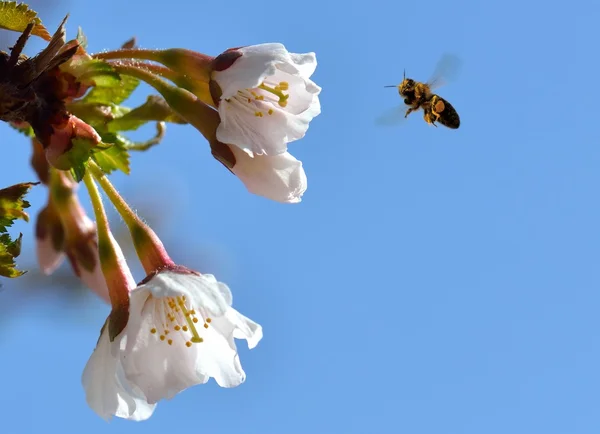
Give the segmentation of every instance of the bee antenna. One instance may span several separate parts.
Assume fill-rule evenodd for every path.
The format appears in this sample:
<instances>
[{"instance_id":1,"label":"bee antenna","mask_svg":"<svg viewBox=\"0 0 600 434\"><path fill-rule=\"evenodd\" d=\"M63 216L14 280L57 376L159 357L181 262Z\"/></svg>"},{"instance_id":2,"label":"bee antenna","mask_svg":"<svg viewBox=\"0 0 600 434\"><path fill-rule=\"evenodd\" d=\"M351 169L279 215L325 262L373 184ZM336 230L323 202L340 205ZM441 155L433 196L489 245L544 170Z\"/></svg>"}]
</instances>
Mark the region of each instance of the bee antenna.
<instances>
[{"instance_id":1,"label":"bee antenna","mask_svg":"<svg viewBox=\"0 0 600 434\"><path fill-rule=\"evenodd\" d=\"M396 85L388 85L384 86L384 88L395 88L399 86Z\"/></svg>"},{"instance_id":2,"label":"bee antenna","mask_svg":"<svg viewBox=\"0 0 600 434\"><path fill-rule=\"evenodd\" d=\"M403 75L403 79L407 78L406 77L405 74L405 70L404 68Z\"/></svg>"}]
</instances>

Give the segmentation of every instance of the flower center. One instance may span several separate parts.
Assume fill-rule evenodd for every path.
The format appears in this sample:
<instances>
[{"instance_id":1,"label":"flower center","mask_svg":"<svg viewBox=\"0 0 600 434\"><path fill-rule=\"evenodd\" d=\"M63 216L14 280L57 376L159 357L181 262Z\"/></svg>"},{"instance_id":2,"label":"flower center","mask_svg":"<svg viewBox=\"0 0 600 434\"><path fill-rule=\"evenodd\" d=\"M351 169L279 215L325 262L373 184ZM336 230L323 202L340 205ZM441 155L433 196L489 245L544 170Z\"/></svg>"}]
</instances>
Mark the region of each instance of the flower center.
<instances>
[{"instance_id":1,"label":"flower center","mask_svg":"<svg viewBox=\"0 0 600 434\"><path fill-rule=\"evenodd\" d=\"M286 82L281 82L274 87L269 87L263 82L258 88L267 92L271 93L279 98L278 102L279 106L283 107L287 107L287 101L289 97L289 93L284 95L283 91L289 90L289 84Z\"/></svg>"},{"instance_id":2,"label":"flower center","mask_svg":"<svg viewBox=\"0 0 600 434\"><path fill-rule=\"evenodd\" d=\"M252 110L256 117L263 117L265 113L257 108L262 108L254 101L262 101L274 104L273 96L277 98L277 104L282 108L287 106L289 95L283 92L289 90L289 83L283 81L274 86L270 86L264 82L254 89L246 89L238 91L238 95L234 97L236 102L241 102L244 108ZM274 113L274 109L270 108L266 110L266 114L271 115ZM263 94L259 94L259 90L267 92L267 95ZM231 103L231 99L225 99L226 102ZM265 100L265 95L269 99ZM249 106L244 105L247 102Z\"/></svg>"},{"instance_id":3,"label":"flower center","mask_svg":"<svg viewBox=\"0 0 600 434\"><path fill-rule=\"evenodd\" d=\"M202 317L196 311L187 301L185 296L179 296L174 298L170 297L164 298L158 307L162 312L162 332L159 336L160 341L166 342L169 346L173 344L173 335L169 336L172 333L180 333L183 337L186 346L190 347L195 343L201 343L204 341L198 331L197 325ZM204 328L208 328L212 318L206 317L203 324ZM149 331L153 334L159 334L159 329L153 328Z\"/></svg>"}]
</instances>

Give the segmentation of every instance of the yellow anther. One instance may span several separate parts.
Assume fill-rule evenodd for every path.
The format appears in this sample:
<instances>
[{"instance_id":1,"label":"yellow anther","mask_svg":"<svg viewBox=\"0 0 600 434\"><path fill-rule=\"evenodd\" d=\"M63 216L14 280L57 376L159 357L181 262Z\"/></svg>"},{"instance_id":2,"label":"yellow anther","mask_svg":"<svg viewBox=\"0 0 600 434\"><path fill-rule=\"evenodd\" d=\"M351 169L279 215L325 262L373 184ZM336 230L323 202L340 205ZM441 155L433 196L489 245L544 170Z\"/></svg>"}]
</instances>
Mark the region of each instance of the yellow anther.
<instances>
[{"instance_id":1,"label":"yellow anther","mask_svg":"<svg viewBox=\"0 0 600 434\"><path fill-rule=\"evenodd\" d=\"M163 341L165 340L165 336L164 335L160 335L160 340Z\"/></svg>"},{"instance_id":2,"label":"yellow anther","mask_svg":"<svg viewBox=\"0 0 600 434\"><path fill-rule=\"evenodd\" d=\"M289 89L289 83L284 81L283 81L279 83L278 86L282 91L285 91Z\"/></svg>"},{"instance_id":3,"label":"yellow anther","mask_svg":"<svg viewBox=\"0 0 600 434\"><path fill-rule=\"evenodd\" d=\"M256 117L263 117L263 113L259 111L256 111L255 114Z\"/></svg>"},{"instance_id":4,"label":"yellow anther","mask_svg":"<svg viewBox=\"0 0 600 434\"><path fill-rule=\"evenodd\" d=\"M167 329L165 329L164 334L167 335L169 334L169 330Z\"/></svg>"},{"instance_id":5,"label":"yellow anther","mask_svg":"<svg viewBox=\"0 0 600 434\"><path fill-rule=\"evenodd\" d=\"M173 328L177 331L178 331L182 328L178 325L177 325Z\"/></svg>"},{"instance_id":6,"label":"yellow anther","mask_svg":"<svg viewBox=\"0 0 600 434\"><path fill-rule=\"evenodd\" d=\"M252 102L252 99L251 98L247 98L247 102L250 103Z\"/></svg>"},{"instance_id":7,"label":"yellow anther","mask_svg":"<svg viewBox=\"0 0 600 434\"><path fill-rule=\"evenodd\" d=\"M192 342L188 341L187 340L186 345L187 347L191 347L192 346Z\"/></svg>"},{"instance_id":8,"label":"yellow anther","mask_svg":"<svg viewBox=\"0 0 600 434\"><path fill-rule=\"evenodd\" d=\"M172 345L173 342L172 339L168 339L167 343L170 345Z\"/></svg>"},{"instance_id":9,"label":"yellow anther","mask_svg":"<svg viewBox=\"0 0 600 434\"><path fill-rule=\"evenodd\" d=\"M264 101L264 96L262 95L258 95L260 96L256 96L255 99L260 101Z\"/></svg>"},{"instance_id":10,"label":"yellow anther","mask_svg":"<svg viewBox=\"0 0 600 434\"><path fill-rule=\"evenodd\" d=\"M272 110L274 109L269 109L268 112L269 115L272 115L274 111Z\"/></svg>"},{"instance_id":11,"label":"yellow anther","mask_svg":"<svg viewBox=\"0 0 600 434\"><path fill-rule=\"evenodd\" d=\"M155 334L157 332L156 328L153 328L149 331L153 334Z\"/></svg>"},{"instance_id":12,"label":"yellow anther","mask_svg":"<svg viewBox=\"0 0 600 434\"><path fill-rule=\"evenodd\" d=\"M206 322L204 325L204 328L208 329L209 326Z\"/></svg>"},{"instance_id":13,"label":"yellow anther","mask_svg":"<svg viewBox=\"0 0 600 434\"><path fill-rule=\"evenodd\" d=\"M198 322L198 319L194 317L192 320L195 324L196 323Z\"/></svg>"},{"instance_id":14,"label":"yellow anther","mask_svg":"<svg viewBox=\"0 0 600 434\"><path fill-rule=\"evenodd\" d=\"M188 328L185 324L182 328L183 331L188 331Z\"/></svg>"},{"instance_id":15,"label":"yellow anther","mask_svg":"<svg viewBox=\"0 0 600 434\"><path fill-rule=\"evenodd\" d=\"M211 318L207 317L205 321L208 323L209 323L213 320Z\"/></svg>"},{"instance_id":16,"label":"yellow anther","mask_svg":"<svg viewBox=\"0 0 600 434\"><path fill-rule=\"evenodd\" d=\"M287 100L289 97L289 95L284 95L284 96L282 99L281 97L278 103L280 105L278 106L285 107L287 106Z\"/></svg>"},{"instance_id":17,"label":"yellow anther","mask_svg":"<svg viewBox=\"0 0 600 434\"><path fill-rule=\"evenodd\" d=\"M279 98L279 105L284 108L287 104L287 100L290 96L283 93L284 89L281 87L281 83L274 88L267 86L263 83L257 87L273 94ZM286 82L281 82L284 83Z\"/></svg>"}]
</instances>

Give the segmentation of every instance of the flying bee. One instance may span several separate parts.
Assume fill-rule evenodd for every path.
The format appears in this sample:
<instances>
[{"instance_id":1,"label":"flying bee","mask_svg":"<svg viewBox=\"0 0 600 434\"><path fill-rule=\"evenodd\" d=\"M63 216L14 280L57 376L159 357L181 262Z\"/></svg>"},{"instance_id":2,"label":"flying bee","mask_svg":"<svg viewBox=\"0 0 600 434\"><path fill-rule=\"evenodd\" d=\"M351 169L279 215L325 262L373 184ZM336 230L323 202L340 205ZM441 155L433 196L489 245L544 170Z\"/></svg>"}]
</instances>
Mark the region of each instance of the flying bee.
<instances>
[{"instance_id":1,"label":"flying bee","mask_svg":"<svg viewBox=\"0 0 600 434\"><path fill-rule=\"evenodd\" d=\"M404 71L403 80L399 85L383 86L397 88L400 95L403 99L405 106L408 106L404 114L404 118L407 118L410 113L417 110L422 109L424 120L428 123L437 127L436 122L452 129L457 129L460 125L460 119L458 114L454 107L446 100L432 91L442 86L446 81L454 79L460 67L460 61L457 57L449 55L445 55L438 63L432 77L426 82L420 82L408 77L407 79ZM393 110L378 118L378 123L385 125L397 123L401 120L401 112L406 108L401 106Z\"/></svg>"}]
</instances>

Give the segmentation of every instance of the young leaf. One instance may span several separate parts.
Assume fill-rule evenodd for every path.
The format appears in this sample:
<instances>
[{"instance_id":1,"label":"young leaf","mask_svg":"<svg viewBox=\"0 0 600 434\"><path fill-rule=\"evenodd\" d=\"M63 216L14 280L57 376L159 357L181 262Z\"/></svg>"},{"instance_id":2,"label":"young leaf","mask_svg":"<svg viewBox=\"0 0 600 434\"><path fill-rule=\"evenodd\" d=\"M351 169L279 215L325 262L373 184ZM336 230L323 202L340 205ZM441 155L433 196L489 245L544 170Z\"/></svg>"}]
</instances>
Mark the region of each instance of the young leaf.
<instances>
[{"instance_id":1,"label":"young leaf","mask_svg":"<svg viewBox=\"0 0 600 434\"><path fill-rule=\"evenodd\" d=\"M38 185L40 182L28 182L14 185L0 190L0 233L4 233L13 224L14 220L20 218L26 221L30 220L24 209L30 207L30 203L24 199L25 196L33 186Z\"/></svg>"},{"instance_id":2,"label":"young leaf","mask_svg":"<svg viewBox=\"0 0 600 434\"><path fill-rule=\"evenodd\" d=\"M130 173L129 156L128 152L119 141L117 141L111 145L104 143L100 146L104 145L109 146L105 149L94 153L93 158L105 173L111 174L114 170L120 170L129 176Z\"/></svg>"},{"instance_id":3,"label":"young leaf","mask_svg":"<svg viewBox=\"0 0 600 434\"><path fill-rule=\"evenodd\" d=\"M74 138L72 141L73 147L58 158L60 166L70 169L77 182L81 181L85 172L85 164L89 158L93 148L98 145L89 140L81 138Z\"/></svg>"},{"instance_id":4,"label":"young leaf","mask_svg":"<svg viewBox=\"0 0 600 434\"><path fill-rule=\"evenodd\" d=\"M121 79L118 73L107 63L101 60L91 59L84 57L79 58L75 58L70 62L67 63L61 68L66 72L75 76L77 80L85 84L100 86L119 86L121 82Z\"/></svg>"},{"instance_id":5,"label":"young leaf","mask_svg":"<svg viewBox=\"0 0 600 434\"><path fill-rule=\"evenodd\" d=\"M83 32L82 28L80 27L78 27L78 32L76 38L77 42L78 41L80 46L85 50L87 47L88 43L87 38Z\"/></svg>"},{"instance_id":6,"label":"young leaf","mask_svg":"<svg viewBox=\"0 0 600 434\"><path fill-rule=\"evenodd\" d=\"M15 240L13 241L8 234L0 234L0 276L11 278L19 277L26 272L17 269L15 259L20 255L22 234Z\"/></svg>"},{"instance_id":7,"label":"young leaf","mask_svg":"<svg viewBox=\"0 0 600 434\"><path fill-rule=\"evenodd\" d=\"M112 83L109 85L101 85L97 83L97 86L90 91L82 101L86 103L100 103L109 105L110 104L118 105L127 99L139 85L139 80L129 76L121 75L118 83Z\"/></svg>"},{"instance_id":8,"label":"young leaf","mask_svg":"<svg viewBox=\"0 0 600 434\"><path fill-rule=\"evenodd\" d=\"M47 41L51 41L51 36L45 27L41 24L41 20L37 17L37 13L29 8L25 3L17 4L17 1L2 1L0 4L0 28L18 32L23 32L29 23L33 22L34 24L32 34L40 37Z\"/></svg>"},{"instance_id":9,"label":"young leaf","mask_svg":"<svg viewBox=\"0 0 600 434\"><path fill-rule=\"evenodd\" d=\"M13 278L24 274L24 272L16 269L15 258L19 256L21 247L21 241L22 233L14 242L7 233L7 228L11 226L16 219L20 218L26 221L29 221L29 215L23 210L31 205L24 198L31 188L40 183L36 182L18 184L4 189L0 189L0 276L9 277Z\"/></svg>"},{"instance_id":10,"label":"young leaf","mask_svg":"<svg viewBox=\"0 0 600 434\"><path fill-rule=\"evenodd\" d=\"M162 97L155 95L149 96L144 104L113 120L108 123L107 127L109 131L114 132L131 130L135 130L144 124L150 121L168 122L180 124L186 124L187 122L173 111Z\"/></svg>"},{"instance_id":11,"label":"young leaf","mask_svg":"<svg viewBox=\"0 0 600 434\"><path fill-rule=\"evenodd\" d=\"M20 126L16 125L11 122L7 123L13 128L26 136L31 138L35 137L35 134L32 127L29 124L25 123L25 126Z\"/></svg>"}]
</instances>

